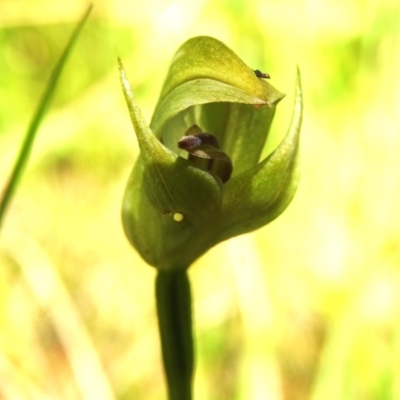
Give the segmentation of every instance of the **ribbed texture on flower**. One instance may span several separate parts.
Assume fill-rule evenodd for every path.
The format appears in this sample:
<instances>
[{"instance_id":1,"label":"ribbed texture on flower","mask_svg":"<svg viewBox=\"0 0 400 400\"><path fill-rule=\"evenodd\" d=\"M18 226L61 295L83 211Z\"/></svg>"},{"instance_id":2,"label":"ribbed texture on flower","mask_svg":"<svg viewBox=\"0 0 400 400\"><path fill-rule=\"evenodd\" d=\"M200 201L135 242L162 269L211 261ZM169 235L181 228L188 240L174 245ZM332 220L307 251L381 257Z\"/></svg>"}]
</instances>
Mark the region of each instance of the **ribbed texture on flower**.
<instances>
[{"instance_id":1,"label":"ribbed texture on flower","mask_svg":"<svg viewBox=\"0 0 400 400\"><path fill-rule=\"evenodd\" d=\"M302 98L299 73L296 88L294 111L288 132L276 150L264 160L259 162L260 155L267 139L277 104L284 96L265 80L259 77L231 50L218 40L208 37L196 37L184 43L174 56L150 125L146 123L132 93L123 67L120 62L121 82L139 144L140 154L128 182L124 196L122 215L124 228L129 240L147 262L160 269L185 268L210 248L222 240L254 230L266 224L278 216L289 204L295 192L298 180L297 167L298 145L302 114ZM187 159L187 152L178 148L178 142L193 125L200 127L202 131L215 136L220 148L210 148L209 143L199 149L225 161L230 159L233 166L231 179L222 179L214 172Z\"/></svg>"}]
</instances>

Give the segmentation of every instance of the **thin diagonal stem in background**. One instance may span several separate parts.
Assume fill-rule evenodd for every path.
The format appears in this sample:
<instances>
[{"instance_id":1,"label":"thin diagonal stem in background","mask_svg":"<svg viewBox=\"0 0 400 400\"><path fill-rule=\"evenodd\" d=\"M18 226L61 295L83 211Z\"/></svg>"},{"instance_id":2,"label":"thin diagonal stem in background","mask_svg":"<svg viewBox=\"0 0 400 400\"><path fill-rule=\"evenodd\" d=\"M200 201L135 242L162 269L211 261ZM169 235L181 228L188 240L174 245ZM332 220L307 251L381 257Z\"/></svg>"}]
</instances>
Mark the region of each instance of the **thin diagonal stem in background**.
<instances>
[{"instance_id":1,"label":"thin diagonal stem in background","mask_svg":"<svg viewBox=\"0 0 400 400\"><path fill-rule=\"evenodd\" d=\"M68 57L90 13L92 6L89 6L87 10L73 32L68 43L53 70L46 88L40 101L37 109L33 116L13 169L0 201L0 230L1 228L5 214L11 201L28 160L38 128L47 110L55 91L59 79Z\"/></svg>"}]
</instances>

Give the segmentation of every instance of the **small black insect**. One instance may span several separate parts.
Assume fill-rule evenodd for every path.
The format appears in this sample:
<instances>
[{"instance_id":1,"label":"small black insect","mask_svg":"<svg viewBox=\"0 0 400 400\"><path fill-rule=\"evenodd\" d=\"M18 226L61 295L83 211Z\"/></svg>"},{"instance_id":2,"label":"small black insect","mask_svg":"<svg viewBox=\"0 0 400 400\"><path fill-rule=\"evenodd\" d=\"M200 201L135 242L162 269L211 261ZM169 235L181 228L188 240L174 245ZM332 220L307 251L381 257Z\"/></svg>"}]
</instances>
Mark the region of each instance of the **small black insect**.
<instances>
[{"instance_id":1,"label":"small black insect","mask_svg":"<svg viewBox=\"0 0 400 400\"><path fill-rule=\"evenodd\" d=\"M270 79L270 75L268 73L264 73L257 69L255 70L254 71L255 75L259 78Z\"/></svg>"}]
</instances>

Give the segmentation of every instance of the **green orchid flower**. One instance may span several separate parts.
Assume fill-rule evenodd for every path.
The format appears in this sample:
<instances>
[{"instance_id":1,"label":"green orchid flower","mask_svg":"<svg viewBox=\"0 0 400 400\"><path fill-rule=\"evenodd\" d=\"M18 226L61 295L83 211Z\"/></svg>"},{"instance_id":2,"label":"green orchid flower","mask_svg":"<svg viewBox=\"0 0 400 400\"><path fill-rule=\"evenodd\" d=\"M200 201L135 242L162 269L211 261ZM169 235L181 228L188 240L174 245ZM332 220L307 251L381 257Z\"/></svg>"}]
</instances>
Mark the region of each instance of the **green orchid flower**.
<instances>
[{"instance_id":1,"label":"green orchid flower","mask_svg":"<svg viewBox=\"0 0 400 400\"><path fill-rule=\"evenodd\" d=\"M128 182L123 201L122 216L125 233L132 244L146 261L157 268L156 287L156 302L162 353L168 389L168 400L192 400L194 364L190 285L187 269L196 259L216 244L231 237L252 231L268 223L278 216L289 204L296 190L298 179L298 157L299 137L302 115L302 97L299 73L296 85L294 110L288 132L278 147L265 159L260 162L261 153L267 139L277 103L285 96L266 81L270 75L250 68L231 50L218 40L208 37L196 37L185 42L174 56L150 125L145 120L133 96L124 68L120 61L120 75L123 89L139 144L140 154Z\"/></svg>"},{"instance_id":2,"label":"green orchid flower","mask_svg":"<svg viewBox=\"0 0 400 400\"><path fill-rule=\"evenodd\" d=\"M150 124L146 122L134 98L123 65L119 64L122 86L139 144L140 154L128 182L123 200L122 217L125 232L131 243L147 263L161 270L184 270L209 249L221 241L258 229L275 219L289 204L296 190L298 179L298 157L299 137L302 115L302 97L299 74L297 80L293 116L287 133L279 146L265 159L260 162L261 153L267 139L277 104L284 96L267 81L269 75L250 68L231 50L218 40L210 37L195 37L183 44L174 56Z\"/></svg>"}]
</instances>

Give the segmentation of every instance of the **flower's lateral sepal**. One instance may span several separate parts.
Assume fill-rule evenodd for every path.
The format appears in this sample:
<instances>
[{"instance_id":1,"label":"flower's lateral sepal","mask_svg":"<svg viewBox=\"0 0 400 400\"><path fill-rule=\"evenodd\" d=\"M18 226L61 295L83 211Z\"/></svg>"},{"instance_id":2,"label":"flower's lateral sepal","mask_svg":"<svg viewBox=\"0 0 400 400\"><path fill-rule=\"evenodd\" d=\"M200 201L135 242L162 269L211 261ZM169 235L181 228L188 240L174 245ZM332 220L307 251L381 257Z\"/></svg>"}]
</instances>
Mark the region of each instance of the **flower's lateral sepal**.
<instances>
[{"instance_id":1,"label":"flower's lateral sepal","mask_svg":"<svg viewBox=\"0 0 400 400\"><path fill-rule=\"evenodd\" d=\"M222 203L222 182L210 173L198 168L188 161L178 156L165 147L156 137L146 123L133 95L123 67L120 62L120 75L124 93L130 113L132 122L139 142L140 155L128 182L124 197L122 215L124 229L131 242L147 262L160 268L184 265L188 266L193 260L193 253L198 246L194 245L192 251L190 240L195 238L212 214L218 212ZM186 258L183 253L189 254Z\"/></svg>"},{"instance_id":2,"label":"flower's lateral sepal","mask_svg":"<svg viewBox=\"0 0 400 400\"><path fill-rule=\"evenodd\" d=\"M299 139L303 110L303 101L299 68L297 70L297 75L294 104L292 119L288 132L276 150L262 162L255 167L231 179L224 187L224 201L220 217L221 226L219 238L222 240L257 229L267 224L280 215L290 203L296 191L299 179L298 160Z\"/></svg>"}]
</instances>

